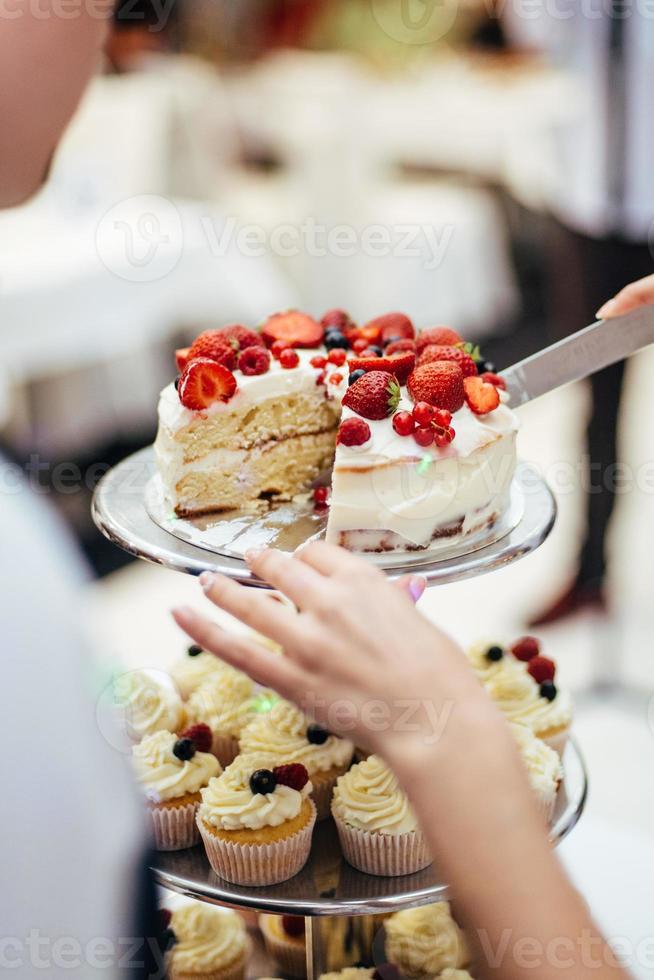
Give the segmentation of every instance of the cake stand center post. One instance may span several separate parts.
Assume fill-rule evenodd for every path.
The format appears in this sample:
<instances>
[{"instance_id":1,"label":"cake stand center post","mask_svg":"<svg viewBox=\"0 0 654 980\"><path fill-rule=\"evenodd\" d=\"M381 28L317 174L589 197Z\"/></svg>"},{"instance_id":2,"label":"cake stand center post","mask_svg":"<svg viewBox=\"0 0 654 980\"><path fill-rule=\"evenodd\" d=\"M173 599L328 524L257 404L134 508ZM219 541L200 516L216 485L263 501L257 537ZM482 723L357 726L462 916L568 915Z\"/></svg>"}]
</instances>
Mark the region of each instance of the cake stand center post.
<instances>
[{"instance_id":1,"label":"cake stand center post","mask_svg":"<svg viewBox=\"0 0 654 980\"><path fill-rule=\"evenodd\" d=\"M324 967L322 937L320 926L320 918L316 916L310 916L305 918L306 960L306 970L307 980L317 980L324 971Z\"/></svg>"}]
</instances>

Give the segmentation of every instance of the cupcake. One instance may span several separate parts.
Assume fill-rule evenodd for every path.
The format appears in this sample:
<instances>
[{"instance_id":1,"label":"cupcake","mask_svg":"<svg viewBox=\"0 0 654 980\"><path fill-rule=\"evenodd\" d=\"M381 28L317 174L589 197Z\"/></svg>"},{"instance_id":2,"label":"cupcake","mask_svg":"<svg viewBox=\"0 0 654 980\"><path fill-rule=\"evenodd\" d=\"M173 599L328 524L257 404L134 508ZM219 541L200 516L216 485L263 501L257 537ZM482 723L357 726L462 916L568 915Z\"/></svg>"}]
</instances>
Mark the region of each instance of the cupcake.
<instances>
[{"instance_id":1,"label":"cupcake","mask_svg":"<svg viewBox=\"0 0 654 980\"><path fill-rule=\"evenodd\" d=\"M156 848L165 851L182 849L198 844L199 838L195 818L200 799L200 791L221 769L212 753L200 750L209 746L211 734L205 726L197 726L181 738L170 732L162 731L147 736L132 749L133 770L145 795Z\"/></svg>"},{"instance_id":2,"label":"cupcake","mask_svg":"<svg viewBox=\"0 0 654 980\"><path fill-rule=\"evenodd\" d=\"M329 816L332 793L338 777L346 772L351 762L354 750L353 742L332 735L319 725L311 723L301 711L289 702L279 700L270 712L259 716L243 730L240 740L241 752L266 752L286 763L300 763L306 767L313 786L313 799L316 805L319 820Z\"/></svg>"},{"instance_id":3,"label":"cupcake","mask_svg":"<svg viewBox=\"0 0 654 980\"><path fill-rule=\"evenodd\" d=\"M206 681L213 677L226 667L225 663L213 654L205 651L198 644L192 644L187 649L186 654L175 663L171 669L170 675L182 699L186 700Z\"/></svg>"},{"instance_id":4,"label":"cupcake","mask_svg":"<svg viewBox=\"0 0 654 980\"><path fill-rule=\"evenodd\" d=\"M372 754L364 761L356 764L345 774L338 779L332 801L332 811L336 824L343 853L348 863L368 874L394 876L414 873L430 864L432 860L413 811L394 774L378 756Z\"/></svg>"},{"instance_id":5,"label":"cupcake","mask_svg":"<svg viewBox=\"0 0 654 980\"><path fill-rule=\"evenodd\" d=\"M186 705L187 715L190 722L207 724L213 733L212 750L223 766L229 765L239 753L239 739L242 731L256 716L261 709L262 695L255 693L255 687L248 675L224 665L223 669L207 680L191 695Z\"/></svg>"},{"instance_id":6,"label":"cupcake","mask_svg":"<svg viewBox=\"0 0 654 980\"><path fill-rule=\"evenodd\" d=\"M181 699L174 689L165 685L144 671L132 671L119 676L114 683L114 697L124 714L126 732L133 741L138 742L144 737L159 731L176 732L184 725L185 715Z\"/></svg>"},{"instance_id":7,"label":"cupcake","mask_svg":"<svg viewBox=\"0 0 654 980\"><path fill-rule=\"evenodd\" d=\"M452 917L449 903L444 901L414 909L405 910L392 914L385 923L386 943L386 955L389 961L409 978L437 977L446 970L459 970L469 964L471 959L464 934Z\"/></svg>"},{"instance_id":8,"label":"cupcake","mask_svg":"<svg viewBox=\"0 0 654 980\"><path fill-rule=\"evenodd\" d=\"M319 980L372 980L377 970L373 967L369 968L361 967L347 967L337 972L329 972L321 974Z\"/></svg>"},{"instance_id":9,"label":"cupcake","mask_svg":"<svg viewBox=\"0 0 654 980\"><path fill-rule=\"evenodd\" d=\"M251 753L240 756L202 791L202 801L197 814L197 821L209 861L216 874L228 881L241 885L260 886L274 884L287 880L299 872L308 859L316 816L315 806L310 797L312 787L305 767L300 765L278 765L279 759L269 754Z\"/></svg>"},{"instance_id":10,"label":"cupcake","mask_svg":"<svg viewBox=\"0 0 654 980\"><path fill-rule=\"evenodd\" d=\"M458 969L448 969L439 975L438 980L474 980L471 974L465 969L460 970Z\"/></svg>"},{"instance_id":11,"label":"cupcake","mask_svg":"<svg viewBox=\"0 0 654 980\"><path fill-rule=\"evenodd\" d=\"M286 915L281 916L261 913L259 917L259 925L267 952L273 959L283 974L292 978L302 978L306 976L306 951L304 918L298 916Z\"/></svg>"},{"instance_id":12,"label":"cupcake","mask_svg":"<svg viewBox=\"0 0 654 980\"><path fill-rule=\"evenodd\" d=\"M522 637L509 648L498 644L477 644L469 653L472 664L490 697L511 722L526 725L535 734L561 755L567 740L572 720L572 703L568 692L560 690L555 683L556 665L552 660L541 655L539 641L533 637Z\"/></svg>"},{"instance_id":13,"label":"cupcake","mask_svg":"<svg viewBox=\"0 0 654 980\"><path fill-rule=\"evenodd\" d=\"M560 759L557 753L543 741L535 736L527 726L512 723L510 727L518 745L519 750L527 769L529 780L541 810L548 821L552 818L555 806L557 793L562 777L562 769Z\"/></svg>"},{"instance_id":14,"label":"cupcake","mask_svg":"<svg viewBox=\"0 0 654 980\"><path fill-rule=\"evenodd\" d=\"M167 957L167 975L170 980L245 980L247 959L251 948L244 922L236 912L189 900L173 911L170 922L172 946Z\"/></svg>"}]
</instances>

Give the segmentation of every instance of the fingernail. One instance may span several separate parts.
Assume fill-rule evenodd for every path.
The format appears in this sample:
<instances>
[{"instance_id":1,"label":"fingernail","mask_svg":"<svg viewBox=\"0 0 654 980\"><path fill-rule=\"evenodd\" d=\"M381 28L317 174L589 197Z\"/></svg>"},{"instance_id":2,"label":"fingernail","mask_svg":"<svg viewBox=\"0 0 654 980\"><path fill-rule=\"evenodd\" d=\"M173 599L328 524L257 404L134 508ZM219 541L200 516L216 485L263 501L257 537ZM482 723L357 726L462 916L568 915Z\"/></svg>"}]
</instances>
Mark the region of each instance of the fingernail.
<instances>
[{"instance_id":1,"label":"fingernail","mask_svg":"<svg viewBox=\"0 0 654 980\"><path fill-rule=\"evenodd\" d=\"M426 579L421 576L413 576L409 584L409 591L414 603L417 603L424 593L426 586Z\"/></svg>"},{"instance_id":2,"label":"fingernail","mask_svg":"<svg viewBox=\"0 0 654 980\"><path fill-rule=\"evenodd\" d=\"M616 305L616 299L611 299L600 307L596 314L597 318L603 318L611 315L611 312L615 309Z\"/></svg>"},{"instance_id":3,"label":"fingernail","mask_svg":"<svg viewBox=\"0 0 654 980\"><path fill-rule=\"evenodd\" d=\"M214 583L214 574L208 571L204 571L199 577L199 582L202 589L205 593L210 591Z\"/></svg>"},{"instance_id":4,"label":"fingernail","mask_svg":"<svg viewBox=\"0 0 654 980\"><path fill-rule=\"evenodd\" d=\"M253 548L247 550L244 556L247 563L250 564L256 560L266 549L264 548Z\"/></svg>"},{"instance_id":5,"label":"fingernail","mask_svg":"<svg viewBox=\"0 0 654 980\"><path fill-rule=\"evenodd\" d=\"M188 619L194 616L194 610L187 606L182 606L173 608L171 612L174 618Z\"/></svg>"}]
</instances>

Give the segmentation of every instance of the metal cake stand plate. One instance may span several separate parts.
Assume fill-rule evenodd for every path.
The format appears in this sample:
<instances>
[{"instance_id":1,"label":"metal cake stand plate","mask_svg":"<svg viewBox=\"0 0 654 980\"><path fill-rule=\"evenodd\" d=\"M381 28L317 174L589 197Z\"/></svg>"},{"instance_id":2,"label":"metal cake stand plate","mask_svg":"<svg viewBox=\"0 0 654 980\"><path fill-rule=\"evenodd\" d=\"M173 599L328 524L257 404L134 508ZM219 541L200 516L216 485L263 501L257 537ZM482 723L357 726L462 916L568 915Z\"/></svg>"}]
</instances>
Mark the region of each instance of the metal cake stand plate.
<instances>
[{"instance_id":1,"label":"metal cake stand plate","mask_svg":"<svg viewBox=\"0 0 654 980\"><path fill-rule=\"evenodd\" d=\"M207 902L274 913L316 917L328 915L354 915L389 912L439 901L447 897L447 888L434 865L414 874L401 877L378 877L365 874L352 868L342 856L334 823L329 819L318 824L314 833L311 855L306 866L298 875L280 885L258 888L233 885L218 877L210 867L202 846L175 852L157 852L152 868L159 884L175 892ZM565 749L563 760L564 774L550 831L550 839L555 846L566 837L581 817L587 794L587 776L582 756L572 738Z\"/></svg>"},{"instance_id":2,"label":"metal cake stand plate","mask_svg":"<svg viewBox=\"0 0 654 980\"><path fill-rule=\"evenodd\" d=\"M189 520L176 517L163 495L156 470L152 446L130 456L107 473L97 487L93 502L93 515L96 525L110 540L137 557L186 573L198 574L206 570L219 572L250 586L267 587L247 567L243 555L248 548L267 545L291 552L308 541L323 536L327 513L315 510L305 496L285 504L269 505L263 510L240 511ZM444 547L439 550L364 556L393 577L409 573L425 575L429 584L442 584L462 579L499 568L535 550L548 536L556 516L555 500L545 481L531 465L520 463L517 470L507 511L493 527L466 541L465 550Z\"/></svg>"}]
</instances>

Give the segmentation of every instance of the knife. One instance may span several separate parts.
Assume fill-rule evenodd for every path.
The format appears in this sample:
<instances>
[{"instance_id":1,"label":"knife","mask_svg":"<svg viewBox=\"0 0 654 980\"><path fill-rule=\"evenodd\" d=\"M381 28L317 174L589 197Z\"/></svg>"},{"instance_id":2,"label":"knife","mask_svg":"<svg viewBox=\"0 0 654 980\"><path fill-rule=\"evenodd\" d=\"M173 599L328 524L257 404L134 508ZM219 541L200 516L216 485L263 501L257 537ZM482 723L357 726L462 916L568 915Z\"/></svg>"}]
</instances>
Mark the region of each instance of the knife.
<instances>
[{"instance_id":1,"label":"knife","mask_svg":"<svg viewBox=\"0 0 654 980\"><path fill-rule=\"evenodd\" d=\"M622 316L596 322L502 371L512 407L517 407L561 386L587 377L606 367L623 359L654 342L654 306L643 306Z\"/></svg>"}]
</instances>

